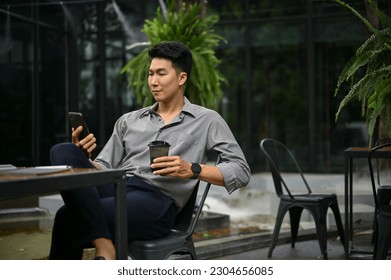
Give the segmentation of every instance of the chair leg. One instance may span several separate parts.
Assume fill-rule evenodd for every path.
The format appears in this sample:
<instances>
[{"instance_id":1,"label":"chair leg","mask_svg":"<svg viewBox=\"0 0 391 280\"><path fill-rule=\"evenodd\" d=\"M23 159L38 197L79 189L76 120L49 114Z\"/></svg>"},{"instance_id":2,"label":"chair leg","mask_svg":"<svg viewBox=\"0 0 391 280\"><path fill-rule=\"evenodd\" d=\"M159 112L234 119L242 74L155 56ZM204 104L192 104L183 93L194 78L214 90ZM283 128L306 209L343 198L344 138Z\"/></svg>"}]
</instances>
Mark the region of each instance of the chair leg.
<instances>
[{"instance_id":1,"label":"chair leg","mask_svg":"<svg viewBox=\"0 0 391 280\"><path fill-rule=\"evenodd\" d=\"M338 204L337 202L330 204L330 208L332 209L336 223L341 243L345 249L345 236L342 221Z\"/></svg>"},{"instance_id":2,"label":"chair leg","mask_svg":"<svg viewBox=\"0 0 391 280\"><path fill-rule=\"evenodd\" d=\"M315 222L318 239L318 241L320 248L321 254L323 255L323 259L326 260L328 259L327 250L327 232L326 217L327 209L320 210L318 211L316 210L310 213L313 215ZM319 211L322 211L325 213L320 213Z\"/></svg>"},{"instance_id":3,"label":"chair leg","mask_svg":"<svg viewBox=\"0 0 391 280\"><path fill-rule=\"evenodd\" d=\"M197 260L197 257L195 248L194 243L192 239L191 237L191 239L186 241L187 245L187 248L189 253L192 260Z\"/></svg>"},{"instance_id":4,"label":"chair leg","mask_svg":"<svg viewBox=\"0 0 391 280\"><path fill-rule=\"evenodd\" d=\"M373 231L371 241L373 245L375 245L377 241L377 211L375 210L374 216Z\"/></svg>"},{"instance_id":5,"label":"chair leg","mask_svg":"<svg viewBox=\"0 0 391 280\"><path fill-rule=\"evenodd\" d=\"M274 249L277 242L281 226L283 219L287 210L286 207L285 207L280 203L278 211L274 229L271 243L269 247L267 258L271 258L272 257L272 253Z\"/></svg>"},{"instance_id":6,"label":"chair leg","mask_svg":"<svg viewBox=\"0 0 391 280\"><path fill-rule=\"evenodd\" d=\"M379 260L385 260L387 256L390 244L390 239L379 232L377 240L377 246L376 250L374 254L374 259Z\"/></svg>"},{"instance_id":7,"label":"chair leg","mask_svg":"<svg viewBox=\"0 0 391 280\"><path fill-rule=\"evenodd\" d=\"M391 229L390 220L386 218L384 218L380 215L378 215L377 228L377 241L375 245L374 255L374 259L381 260L385 260L387 257L391 241Z\"/></svg>"},{"instance_id":8,"label":"chair leg","mask_svg":"<svg viewBox=\"0 0 391 280\"><path fill-rule=\"evenodd\" d=\"M302 207L293 207L289 209L290 218L291 230L291 247L294 248L295 246L295 242L297 238L299 225L301 216L303 209Z\"/></svg>"},{"instance_id":9,"label":"chair leg","mask_svg":"<svg viewBox=\"0 0 391 280\"><path fill-rule=\"evenodd\" d=\"M377 259L378 243L378 230L377 215L375 215L375 221L372 235L373 249L373 259L375 260Z\"/></svg>"}]
</instances>

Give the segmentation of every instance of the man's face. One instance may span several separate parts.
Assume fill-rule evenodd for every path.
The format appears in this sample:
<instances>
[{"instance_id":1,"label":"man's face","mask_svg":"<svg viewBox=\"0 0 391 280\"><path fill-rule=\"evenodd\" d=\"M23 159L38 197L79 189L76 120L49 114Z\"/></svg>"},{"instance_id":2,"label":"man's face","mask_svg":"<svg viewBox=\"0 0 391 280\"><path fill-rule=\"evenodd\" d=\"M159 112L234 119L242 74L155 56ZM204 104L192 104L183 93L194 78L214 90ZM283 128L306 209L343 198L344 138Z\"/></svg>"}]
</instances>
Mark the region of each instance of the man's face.
<instances>
[{"instance_id":1,"label":"man's face","mask_svg":"<svg viewBox=\"0 0 391 280\"><path fill-rule=\"evenodd\" d=\"M175 68L173 66L171 61L163 58L153 58L150 64L149 71L148 84L151 91L156 101L161 102L168 102L171 100L176 98L178 94L182 94L183 87L187 77L186 73L184 72L177 73Z\"/></svg>"}]
</instances>

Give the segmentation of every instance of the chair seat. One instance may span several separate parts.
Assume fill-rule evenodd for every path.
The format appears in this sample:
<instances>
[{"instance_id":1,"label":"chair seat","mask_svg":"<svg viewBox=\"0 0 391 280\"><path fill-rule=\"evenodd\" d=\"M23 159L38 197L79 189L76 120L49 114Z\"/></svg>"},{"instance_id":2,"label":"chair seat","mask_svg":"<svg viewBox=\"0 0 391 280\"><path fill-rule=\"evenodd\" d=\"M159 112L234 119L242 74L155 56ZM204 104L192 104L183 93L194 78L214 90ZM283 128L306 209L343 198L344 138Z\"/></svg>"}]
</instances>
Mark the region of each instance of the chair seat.
<instances>
[{"instance_id":1,"label":"chair seat","mask_svg":"<svg viewBox=\"0 0 391 280\"><path fill-rule=\"evenodd\" d=\"M186 232L174 230L172 229L169 235L162 238L150 240L139 240L133 241L129 243L129 248L138 249L136 248L141 248L144 250L153 250L157 248L171 248L173 245L178 243L180 239L184 239L183 240L184 243L187 235L187 233Z\"/></svg>"},{"instance_id":2,"label":"chair seat","mask_svg":"<svg viewBox=\"0 0 391 280\"><path fill-rule=\"evenodd\" d=\"M191 236L189 237L187 231L182 231L172 230L168 236L162 238L144 241L140 240L133 241L128 244L128 251L130 256L134 259L155 260L166 259L173 254L190 254L192 259L196 259L196 254L193 241Z\"/></svg>"},{"instance_id":3,"label":"chair seat","mask_svg":"<svg viewBox=\"0 0 391 280\"><path fill-rule=\"evenodd\" d=\"M335 194L314 194L310 193L312 194L299 194L293 195L293 198L292 198L288 195L283 195L281 196L281 200L286 201L290 201L290 202L294 201L299 202L305 202L307 203L312 201L315 202L319 202L329 200L327 201L332 201L338 198L337 197Z\"/></svg>"}]
</instances>

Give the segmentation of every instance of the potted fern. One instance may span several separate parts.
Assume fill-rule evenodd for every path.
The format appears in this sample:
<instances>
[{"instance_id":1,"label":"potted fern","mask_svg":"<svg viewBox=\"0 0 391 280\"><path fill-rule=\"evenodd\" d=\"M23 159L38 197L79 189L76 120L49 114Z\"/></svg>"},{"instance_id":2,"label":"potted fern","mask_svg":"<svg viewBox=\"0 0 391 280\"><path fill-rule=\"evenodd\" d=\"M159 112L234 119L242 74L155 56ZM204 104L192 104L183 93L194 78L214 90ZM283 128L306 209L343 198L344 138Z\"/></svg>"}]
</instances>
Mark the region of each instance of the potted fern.
<instances>
[{"instance_id":1,"label":"potted fern","mask_svg":"<svg viewBox=\"0 0 391 280\"><path fill-rule=\"evenodd\" d=\"M361 102L361 110L362 116L366 119L368 127L368 134L370 139L369 146L372 147L373 137L375 132L375 128L378 120L380 129L379 133L381 137L386 136L391 137L391 18L381 11L378 8L373 1L368 1L377 16L379 20L379 29L372 24L356 10L341 0L333 0L348 9L362 21L371 33L368 39L357 49L355 54L348 62L340 74L335 92L335 96L340 92L341 85L346 82L350 82L349 92L343 97L336 114L336 121L342 110L349 104L357 101Z\"/></svg>"},{"instance_id":2,"label":"potted fern","mask_svg":"<svg viewBox=\"0 0 391 280\"><path fill-rule=\"evenodd\" d=\"M161 7L156 10L156 17L152 20L146 20L143 27L143 31L149 39L149 44L152 46L163 41L180 41L188 45L192 52L193 58L193 69L185 92L190 101L210 108L217 109L222 96L221 84L226 82L225 78L217 68L221 61L215 55L214 49L221 41L225 42L224 38L214 32L213 26L218 20L218 16L201 16L202 12L202 7L198 4L182 4L176 11L175 6L175 1L170 1L167 12L163 13ZM133 88L138 103L144 106L152 103L153 99L148 87L147 80L149 60L148 49L144 49L127 63L121 71L122 74L127 73L129 86Z\"/></svg>"}]
</instances>

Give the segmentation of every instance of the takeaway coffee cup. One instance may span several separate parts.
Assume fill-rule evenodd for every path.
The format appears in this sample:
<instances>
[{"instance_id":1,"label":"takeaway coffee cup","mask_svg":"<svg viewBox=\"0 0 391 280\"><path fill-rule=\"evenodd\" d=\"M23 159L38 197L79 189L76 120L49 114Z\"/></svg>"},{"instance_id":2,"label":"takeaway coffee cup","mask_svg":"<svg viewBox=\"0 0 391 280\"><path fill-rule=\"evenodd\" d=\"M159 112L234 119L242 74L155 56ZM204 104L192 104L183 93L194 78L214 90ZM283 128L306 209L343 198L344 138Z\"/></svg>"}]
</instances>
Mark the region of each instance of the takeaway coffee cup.
<instances>
[{"instance_id":1,"label":"takeaway coffee cup","mask_svg":"<svg viewBox=\"0 0 391 280\"><path fill-rule=\"evenodd\" d=\"M170 144L164 141L160 141L156 140L158 141L153 141L148 144L150 151L150 163L152 164L154 159L158 157L164 156L168 156L168 155ZM152 172L156 170L157 169L152 169Z\"/></svg>"}]
</instances>

